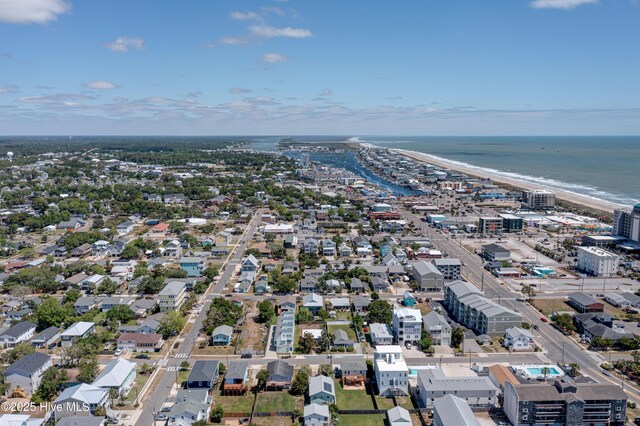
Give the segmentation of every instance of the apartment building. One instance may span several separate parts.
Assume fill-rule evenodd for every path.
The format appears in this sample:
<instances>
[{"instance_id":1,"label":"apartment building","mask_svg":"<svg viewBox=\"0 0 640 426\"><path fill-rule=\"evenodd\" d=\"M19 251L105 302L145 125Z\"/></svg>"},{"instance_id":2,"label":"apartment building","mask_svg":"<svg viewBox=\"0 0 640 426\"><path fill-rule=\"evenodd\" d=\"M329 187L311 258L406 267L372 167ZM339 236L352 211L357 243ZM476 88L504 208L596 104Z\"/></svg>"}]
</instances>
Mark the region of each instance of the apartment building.
<instances>
[{"instance_id":1,"label":"apartment building","mask_svg":"<svg viewBox=\"0 0 640 426\"><path fill-rule=\"evenodd\" d=\"M525 190L522 194L523 204L524 204L531 209L535 210L553 208L555 205L555 200L556 196L555 193L545 190Z\"/></svg>"},{"instance_id":2,"label":"apartment building","mask_svg":"<svg viewBox=\"0 0 640 426\"><path fill-rule=\"evenodd\" d=\"M429 408L433 408L436 400L447 395L452 394L462 399L471 407L494 407L497 401L498 388L492 383L488 376L474 376L476 375L447 377L441 368L430 368L428 369L418 370L418 385L417 394L422 406Z\"/></svg>"},{"instance_id":3,"label":"apartment building","mask_svg":"<svg viewBox=\"0 0 640 426\"><path fill-rule=\"evenodd\" d=\"M186 283L182 281L169 281L158 295L159 301L160 312L174 311L179 310L186 297Z\"/></svg>"},{"instance_id":4,"label":"apartment building","mask_svg":"<svg viewBox=\"0 0 640 426\"><path fill-rule=\"evenodd\" d=\"M394 309L393 313L392 324L393 331L397 342L401 344L409 343L417 345L421 338L422 328L422 315L419 309L402 308L400 309Z\"/></svg>"},{"instance_id":5,"label":"apartment building","mask_svg":"<svg viewBox=\"0 0 640 426\"><path fill-rule=\"evenodd\" d=\"M462 270L462 262L458 259L451 258L449 259L434 259L432 262L436 267L443 275L444 281L450 281L459 280Z\"/></svg>"},{"instance_id":6,"label":"apartment building","mask_svg":"<svg viewBox=\"0 0 640 426\"><path fill-rule=\"evenodd\" d=\"M589 246L587 247L578 247L578 269L579 269L588 274L600 277L612 277L617 275L619 256L611 252L597 247Z\"/></svg>"}]
</instances>

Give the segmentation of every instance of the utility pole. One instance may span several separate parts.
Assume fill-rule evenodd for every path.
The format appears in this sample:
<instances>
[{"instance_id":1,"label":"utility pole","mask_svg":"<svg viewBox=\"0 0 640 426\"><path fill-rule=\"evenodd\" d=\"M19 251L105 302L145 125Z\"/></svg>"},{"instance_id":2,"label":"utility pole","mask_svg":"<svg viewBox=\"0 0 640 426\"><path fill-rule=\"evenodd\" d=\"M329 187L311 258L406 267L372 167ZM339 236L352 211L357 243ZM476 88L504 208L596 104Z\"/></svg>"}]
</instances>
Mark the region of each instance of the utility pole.
<instances>
[{"instance_id":1,"label":"utility pole","mask_svg":"<svg viewBox=\"0 0 640 426\"><path fill-rule=\"evenodd\" d=\"M484 270L482 270L481 281L481 291L484 292Z\"/></svg>"},{"instance_id":2,"label":"utility pole","mask_svg":"<svg viewBox=\"0 0 640 426\"><path fill-rule=\"evenodd\" d=\"M565 349L565 342L563 339L562 346L562 365L566 364L565 363L564 361Z\"/></svg>"},{"instance_id":3,"label":"utility pole","mask_svg":"<svg viewBox=\"0 0 640 426\"><path fill-rule=\"evenodd\" d=\"M607 275L603 276L603 293L605 292L606 282L606 276Z\"/></svg>"}]
</instances>

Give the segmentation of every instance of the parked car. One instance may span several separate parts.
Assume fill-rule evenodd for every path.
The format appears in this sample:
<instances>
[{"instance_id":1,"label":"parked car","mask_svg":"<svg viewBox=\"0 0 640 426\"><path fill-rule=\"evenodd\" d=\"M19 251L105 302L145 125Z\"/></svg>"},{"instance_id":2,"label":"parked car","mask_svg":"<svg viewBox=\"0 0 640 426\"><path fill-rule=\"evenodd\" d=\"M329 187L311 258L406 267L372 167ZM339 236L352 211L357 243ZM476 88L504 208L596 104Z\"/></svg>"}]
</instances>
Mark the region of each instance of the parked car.
<instances>
[{"instance_id":1,"label":"parked car","mask_svg":"<svg viewBox=\"0 0 640 426\"><path fill-rule=\"evenodd\" d=\"M148 359L150 358L149 355L148 355L144 353L140 354L139 354L134 357L137 359Z\"/></svg>"},{"instance_id":2,"label":"parked car","mask_svg":"<svg viewBox=\"0 0 640 426\"><path fill-rule=\"evenodd\" d=\"M116 349L116 350L114 354L115 356L119 356L125 351L121 348L120 348Z\"/></svg>"}]
</instances>

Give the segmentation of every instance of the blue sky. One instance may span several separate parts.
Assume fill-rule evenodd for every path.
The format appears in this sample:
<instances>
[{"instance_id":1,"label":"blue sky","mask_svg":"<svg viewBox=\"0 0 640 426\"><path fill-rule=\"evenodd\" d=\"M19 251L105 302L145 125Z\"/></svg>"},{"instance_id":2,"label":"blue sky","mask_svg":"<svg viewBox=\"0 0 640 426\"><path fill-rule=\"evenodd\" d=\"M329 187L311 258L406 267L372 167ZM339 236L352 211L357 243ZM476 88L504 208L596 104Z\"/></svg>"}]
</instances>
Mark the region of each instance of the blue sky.
<instances>
[{"instance_id":1,"label":"blue sky","mask_svg":"<svg viewBox=\"0 0 640 426\"><path fill-rule=\"evenodd\" d=\"M640 5L637 0L411 0L395 1L293 0L287 1L155 0L0 0L0 134L138 134L216 135L233 134L458 135L539 135L640 134Z\"/></svg>"}]
</instances>

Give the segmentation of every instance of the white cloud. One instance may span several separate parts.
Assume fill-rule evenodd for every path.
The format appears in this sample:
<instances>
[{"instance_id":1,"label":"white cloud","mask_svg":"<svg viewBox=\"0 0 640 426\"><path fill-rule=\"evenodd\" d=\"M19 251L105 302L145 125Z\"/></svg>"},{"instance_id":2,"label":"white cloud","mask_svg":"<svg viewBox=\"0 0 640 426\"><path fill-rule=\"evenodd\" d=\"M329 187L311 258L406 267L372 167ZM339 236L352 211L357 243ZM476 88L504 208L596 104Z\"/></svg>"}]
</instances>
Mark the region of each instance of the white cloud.
<instances>
[{"instance_id":1,"label":"white cloud","mask_svg":"<svg viewBox=\"0 0 640 426\"><path fill-rule=\"evenodd\" d=\"M307 38L313 36L310 30L302 28L290 28L292 27L279 28L263 25L254 25L248 28L251 32L253 34L260 37L278 37L301 38Z\"/></svg>"},{"instance_id":2,"label":"white cloud","mask_svg":"<svg viewBox=\"0 0 640 426\"><path fill-rule=\"evenodd\" d=\"M10 85L0 86L0 94L14 94L18 92L19 88L17 85L13 84L8 84Z\"/></svg>"},{"instance_id":3,"label":"white cloud","mask_svg":"<svg viewBox=\"0 0 640 426\"><path fill-rule=\"evenodd\" d=\"M240 94L251 93L252 91L252 90L244 88L237 87L233 87L228 90L229 95L230 94Z\"/></svg>"},{"instance_id":4,"label":"white cloud","mask_svg":"<svg viewBox=\"0 0 640 426\"><path fill-rule=\"evenodd\" d=\"M246 12L240 12L236 11L230 13L230 17L235 20L243 21L246 20L260 20L261 16L257 13L252 11Z\"/></svg>"},{"instance_id":5,"label":"white cloud","mask_svg":"<svg viewBox=\"0 0 640 426\"><path fill-rule=\"evenodd\" d=\"M122 53L127 52L130 50L139 50L144 49L144 41L142 38L134 37L133 38L124 36L123 37L119 37L115 40L113 42L107 43L104 46L112 51Z\"/></svg>"},{"instance_id":6,"label":"white cloud","mask_svg":"<svg viewBox=\"0 0 640 426\"><path fill-rule=\"evenodd\" d=\"M62 14L70 10L71 6L63 0L0 0L0 22L19 24L30 24L32 23L43 24L57 19L58 15Z\"/></svg>"},{"instance_id":7,"label":"white cloud","mask_svg":"<svg viewBox=\"0 0 640 426\"><path fill-rule=\"evenodd\" d=\"M529 4L531 8L538 9L557 9L568 10L573 9L586 4L595 4L599 3L599 0L534 0Z\"/></svg>"},{"instance_id":8,"label":"white cloud","mask_svg":"<svg viewBox=\"0 0 640 426\"><path fill-rule=\"evenodd\" d=\"M333 94L332 90L328 88L324 88L319 94L318 96L323 97L328 97L333 95Z\"/></svg>"},{"instance_id":9,"label":"white cloud","mask_svg":"<svg viewBox=\"0 0 640 426\"><path fill-rule=\"evenodd\" d=\"M266 53L260 57L260 61L267 64L273 64L287 60L288 58L280 54L276 53Z\"/></svg>"},{"instance_id":10,"label":"white cloud","mask_svg":"<svg viewBox=\"0 0 640 426\"><path fill-rule=\"evenodd\" d=\"M112 82L107 81L103 80L97 80L89 82L83 84L84 87L95 90L103 90L112 89L120 87L120 86Z\"/></svg>"},{"instance_id":11,"label":"white cloud","mask_svg":"<svg viewBox=\"0 0 640 426\"><path fill-rule=\"evenodd\" d=\"M219 42L224 45L237 45L246 44L250 41L242 37L223 37Z\"/></svg>"}]
</instances>

